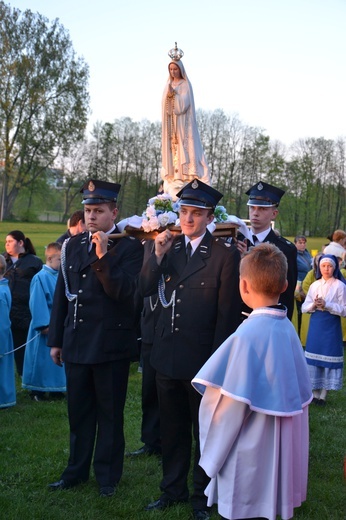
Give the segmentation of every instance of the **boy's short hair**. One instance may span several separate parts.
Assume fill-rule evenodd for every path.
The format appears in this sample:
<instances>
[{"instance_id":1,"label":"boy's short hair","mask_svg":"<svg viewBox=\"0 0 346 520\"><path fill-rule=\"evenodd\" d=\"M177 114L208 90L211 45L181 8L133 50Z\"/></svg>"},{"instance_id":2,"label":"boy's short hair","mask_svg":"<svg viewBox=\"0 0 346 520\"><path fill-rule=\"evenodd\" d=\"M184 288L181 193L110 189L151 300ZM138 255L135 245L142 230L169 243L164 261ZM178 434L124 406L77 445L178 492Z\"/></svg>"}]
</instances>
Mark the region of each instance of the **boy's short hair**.
<instances>
[{"instance_id":1,"label":"boy's short hair","mask_svg":"<svg viewBox=\"0 0 346 520\"><path fill-rule=\"evenodd\" d=\"M254 291L261 294L273 295L278 295L282 293L287 279L287 272L288 266L286 257L275 245L268 243L263 243L251 248L246 254L241 261L240 268L240 276L249 280Z\"/></svg>"},{"instance_id":2,"label":"boy's short hair","mask_svg":"<svg viewBox=\"0 0 346 520\"><path fill-rule=\"evenodd\" d=\"M3 276L6 270L6 261L4 256L0 254L0 276Z\"/></svg>"},{"instance_id":3,"label":"boy's short hair","mask_svg":"<svg viewBox=\"0 0 346 520\"><path fill-rule=\"evenodd\" d=\"M52 242L48 244L45 249L45 254L46 258L51 255L53 251L58 252L60 252L62 247L62 244L57 242Z\"/></svg>"}]
</instances>

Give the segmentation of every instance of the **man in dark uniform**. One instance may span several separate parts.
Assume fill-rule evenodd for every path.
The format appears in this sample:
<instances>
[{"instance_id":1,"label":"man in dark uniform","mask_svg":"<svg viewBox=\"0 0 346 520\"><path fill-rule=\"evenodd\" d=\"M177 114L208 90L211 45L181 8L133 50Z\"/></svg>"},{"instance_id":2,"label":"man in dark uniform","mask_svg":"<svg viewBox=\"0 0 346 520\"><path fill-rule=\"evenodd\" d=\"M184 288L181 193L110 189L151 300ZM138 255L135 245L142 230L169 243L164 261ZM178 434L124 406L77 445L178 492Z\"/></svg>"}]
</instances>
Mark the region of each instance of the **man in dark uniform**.
<instances>
[{"instance_id":1,"label":"man in dark uniform","mask_svg":"<svg viewBox=\"0 0 346 520\"><path fill-rule=\"evenodd\" d=\"M159 407L156 383L156 372L150 362L150 360L155 334L156 325L161 312L161 304L157 294L141 298L137 291L136 296L139 300L138 304L141 308L140 332L141 338L141 356L142 378L142 392L141 399L142 411L141 434L141 440L144 444L139 449L127 453L128 456L136 457L144 455L161 455L161 439L160 428ZM147 240L144 244L144 263L154 251L155 245L153 240Z\"/></svg>"},{"instance_id":2,"label":"man in dark uniform","mask_svg":"<svg viewBox=\"0 0 346 520\"><path fill-rule=\"evenodd\" d=\"M247 250L248 246L252 246L264 242L268 242L272 243L276 246L285 254L288 264L288 275L287 273L288 286L286 290L280 297L280 302L287 307L287 317L292 320L295 300L294 295L297 279L297 250L293 243L283 237L276 234L271 227L271 222L276 219L279 212L278 207L281 199L285 192L281 189L267 183L260 181L250 188L246 193L249 197L247 204L249 207L249 215L251 227L251 243L238 240L238 248L241 253Z\"/></svg>"},{"instance_id":3,"label":"man in dark uniform","mask_svg":"<svg viewBox=\"0 0 346 520\"><path fill-rule=\"evenodd\" d=\"M161 497L146 507L147 511L163 509L179 502L186 502L189 497L187 481L191 459L192 431L195 439L195 454L193 472L193 493L191 497L194 519L205 520L210 517L204 492L209 480L198 463L200 455L198 417L200 398L191 385L191 380L210 356L240 323L241 305L239 290L239 268L240 256L237 248L221 239L213 238L206 226L214 220L213 211L222 194L195 178L177 194L180 199L180 223L183 234L175 238L168 229L156 237L154 253L143 266L139 281L140 292L144 296L159 293L162 310L157 324L151 358L151 363L156 372L156 380L159 399L163 477L161 484Z\"/></svg>"},{"instance_id":4,"label":"man in dark uniform","mask_svg":"<svg viewBox=\"0 0 346 520\"><path fill-rule=\"evenodd\" d=\"M117 215L116 201L121 185L97 180L90 180L82 188L86 227L88 231L70 238L62 250L62 267L59 274L55 293L47 343L51 347L51 357L56 364L60 365L64 362L67 381L67 397L70 432L70 454L67 467L62 474L60 480L49 485L51 490L68 489L88 480L92 456L94 451L93 465L101 496L112 496L122 474L124 453L123 413L126 395L130 359L136 344L136 328L133 296L136 286L136 278L142 265L143 251L141 243L132 237L111 240L107 235L119 232L114 222Z\"/></svg>"}]
</instances>

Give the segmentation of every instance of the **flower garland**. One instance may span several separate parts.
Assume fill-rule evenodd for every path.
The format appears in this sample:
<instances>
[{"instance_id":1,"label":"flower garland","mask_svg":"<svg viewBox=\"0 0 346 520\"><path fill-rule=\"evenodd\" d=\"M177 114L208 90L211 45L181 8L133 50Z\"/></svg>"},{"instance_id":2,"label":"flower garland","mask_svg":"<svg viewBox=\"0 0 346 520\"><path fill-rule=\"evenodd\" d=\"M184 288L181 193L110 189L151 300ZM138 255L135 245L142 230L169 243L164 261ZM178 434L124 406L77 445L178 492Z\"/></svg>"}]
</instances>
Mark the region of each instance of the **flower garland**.
<instances>
[{"instance_id":1,"label":"flower garland","mask_svg":"<svg viewBox=\"0 0 346 520\"><path fill-rule=\"evenodd\" d=\"M142 216L142 227L145 232L149 232L163 228L170 224L174 224L178 218L179 204L178 202L173 202L172 197L168 194L164 193L150 199L149 199L147 207Z\"/></svg>"},{"instance_id":2,"label":"flower garland","mask_svg":"<svg viewBox=\"0 0 346 520\"><path fill-rule=\"evenodd\" d=\"M168 193L163 193L148 200L147 209L143 212L142 219L142 227L145 232L149 232L161 229L166 227L170 224L174 225L179 218L179 202L173 202L172 198ZM227 222L229 217L229 216L224 206L216 206L214 213L215 218L214 222L219 223Z\"/></svg>"}]
</instances>

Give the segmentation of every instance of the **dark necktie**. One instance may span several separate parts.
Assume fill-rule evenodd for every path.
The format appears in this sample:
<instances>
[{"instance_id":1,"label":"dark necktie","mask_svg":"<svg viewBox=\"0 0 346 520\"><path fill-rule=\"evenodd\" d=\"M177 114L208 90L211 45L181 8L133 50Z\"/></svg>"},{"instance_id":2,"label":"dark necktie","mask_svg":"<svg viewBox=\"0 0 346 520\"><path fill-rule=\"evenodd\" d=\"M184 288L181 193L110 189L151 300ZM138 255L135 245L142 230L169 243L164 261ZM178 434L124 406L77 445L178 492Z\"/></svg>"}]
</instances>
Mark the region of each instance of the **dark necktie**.
<instances>
[{"instance_id":1,"label":"dark necktie","mask_svg":"<svg viewBox=\"0 0 346 520\"><path fill-rule=\"evenodd\" d=\"M91 252L93 252L94 253L96 248L96 244L92 242L92 234L89 239L88 248L88 252L90 256Z\"/></svg>"},{"instance_id":2,"label":"dark necktie","mask_svg":"<svg viewBox=\"0 0 346 520\"><path fill-rule=\"evenodd\" d=\"M258 236L254 235L252 237L253 244L256 245L256 242L259 242L257 237Z\"/></svg>"},{"instance_id":3,"label":"dark necktie","mask_svg":"<svg viewBox=\"0 0 346 520\"><path fill-rule=\"evenodd\" d=\"M191 258L192 254L192 247L190 242L188 242L186 246L186 260L188 263Z\"/></svg>"}]
</instances>

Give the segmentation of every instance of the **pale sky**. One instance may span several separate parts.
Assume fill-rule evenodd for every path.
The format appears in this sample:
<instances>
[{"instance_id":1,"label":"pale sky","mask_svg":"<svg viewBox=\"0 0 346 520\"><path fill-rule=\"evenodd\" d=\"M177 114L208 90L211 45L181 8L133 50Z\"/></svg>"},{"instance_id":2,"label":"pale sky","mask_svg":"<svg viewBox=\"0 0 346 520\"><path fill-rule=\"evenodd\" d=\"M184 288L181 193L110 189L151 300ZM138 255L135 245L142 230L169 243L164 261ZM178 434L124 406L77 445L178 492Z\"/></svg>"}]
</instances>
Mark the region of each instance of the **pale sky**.
<instances>
[{"instance_id":1,"label":"pale sky","mask_svg":"<svg viewBox=\"0 0 346 520\"><path fill-rule=\"evenodd\" d=\"M288 145L302 137L323 137L330 139L346 136L346 39L345 34L346 12L346 0L78 0L5 0L6 3L21 10L29 9L42 14L51 20L58 18L61 24L68 30L77 55L83 56L90 68L91 113L89 130L96 121L111 122L120 117L131 117L135 122L144 119L155 121L161 120L161 97L168 75L169 51L176 41L184 52L183 63L193 87L196 109L211 110L221 108L228 114L237 114L242 123L262 128L272 140L279 140Z\"/></svg>"}]
</instances>

